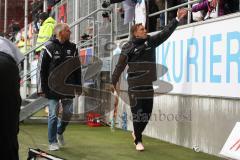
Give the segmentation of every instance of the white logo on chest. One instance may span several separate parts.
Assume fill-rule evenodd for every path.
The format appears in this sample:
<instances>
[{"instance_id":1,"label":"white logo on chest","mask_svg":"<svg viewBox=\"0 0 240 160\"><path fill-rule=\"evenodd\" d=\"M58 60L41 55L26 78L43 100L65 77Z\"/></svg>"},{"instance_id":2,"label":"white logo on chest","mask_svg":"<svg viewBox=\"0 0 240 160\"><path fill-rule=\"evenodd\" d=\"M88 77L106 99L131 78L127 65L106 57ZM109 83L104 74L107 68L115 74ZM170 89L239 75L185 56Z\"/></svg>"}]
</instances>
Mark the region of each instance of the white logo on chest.
<instances>
[{"instance_id":1,"label":"white logo on chest","mask_svg":"<svg viewBox=\"0 0 240 160\"><path fill-rule=\"evenodd\" d=\"M67 54L70 55L71 54L71 50L67 50Z\"/></svg>"}]
</instances>

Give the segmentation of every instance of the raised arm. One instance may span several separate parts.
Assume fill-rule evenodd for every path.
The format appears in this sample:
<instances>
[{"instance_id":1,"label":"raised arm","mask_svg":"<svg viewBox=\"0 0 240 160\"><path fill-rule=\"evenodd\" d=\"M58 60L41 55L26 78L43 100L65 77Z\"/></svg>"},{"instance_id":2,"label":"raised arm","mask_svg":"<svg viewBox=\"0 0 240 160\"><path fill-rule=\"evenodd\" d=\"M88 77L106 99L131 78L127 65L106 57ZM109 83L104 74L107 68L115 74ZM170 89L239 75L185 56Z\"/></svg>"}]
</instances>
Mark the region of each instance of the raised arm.
<instances>
[{"instance_id":1,"label":"raised arm","mask_svg":"<svg viewBox=\"0 0 240 160\"><path fill-rule=\"evenodd\" d=\"M164 27L164 28L161 32L156 34L157 35L151 36L149 40L154 47L156 47L160 45L169 38L174 31L177 27L178 25L178 21L175 19L173 19L168 25Z\"/></svg>"},{"instance_id":2,"label":"raised arm","mask_svg":"<svg viewBox=\"0 0 240 160\"><path fill-rule=\"evenodd\" d=\"M149 40L151 44L155 47L159 46L160 45L169 38L174 31L177 27L178 26L178 22L187 15L187 10L183 8L179 9L178 8L177 17L175 18L166 26L164 28L161 32L153 36L151 36Z\"/></svg>"},{"instance_id":3,"label":"raised arm","mask_svg":"<svg viewBox=\"0 0 240 160\"><path fill-rule=\"evenodd\" d=\"M120 54L118 61L118 62L112 75L112 83L115 89L116 87L116 85L119 80L119 78L121 75L121 74L124 70L127 64L127 56L123 54Z\"/></svg>"}]
</instances>

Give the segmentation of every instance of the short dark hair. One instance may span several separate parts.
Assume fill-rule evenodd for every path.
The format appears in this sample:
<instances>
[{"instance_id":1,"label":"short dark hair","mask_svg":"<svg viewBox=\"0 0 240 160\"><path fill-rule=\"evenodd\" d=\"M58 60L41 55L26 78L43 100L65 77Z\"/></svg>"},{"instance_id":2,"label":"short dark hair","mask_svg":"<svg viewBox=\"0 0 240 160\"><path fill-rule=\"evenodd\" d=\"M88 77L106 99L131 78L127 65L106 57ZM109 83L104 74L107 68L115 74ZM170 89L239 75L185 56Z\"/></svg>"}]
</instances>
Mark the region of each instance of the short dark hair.
<instances>
[{"instance_id":1,"label":"short dark hair","mask_svg":"<svg viewBox=\"0 0 240 160\"><path fill-rule=\"evenodd\" d=\"M134 37L134 33L138 28L138 27L142 25L142 23L136 23L138 24L134 24L131 28L130 33L131 31L131 36Z\"/></svg>"}]
</instances>

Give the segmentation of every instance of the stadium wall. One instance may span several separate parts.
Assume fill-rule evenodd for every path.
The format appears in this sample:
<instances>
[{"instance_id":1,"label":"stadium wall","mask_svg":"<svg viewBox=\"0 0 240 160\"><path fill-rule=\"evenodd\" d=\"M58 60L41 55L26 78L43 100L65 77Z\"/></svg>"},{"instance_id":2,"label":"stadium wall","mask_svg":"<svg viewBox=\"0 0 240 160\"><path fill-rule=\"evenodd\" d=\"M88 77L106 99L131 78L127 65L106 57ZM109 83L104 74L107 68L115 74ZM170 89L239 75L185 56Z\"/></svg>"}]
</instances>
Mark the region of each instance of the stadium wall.
<instances>
[{"instance_id":1,"label":"stadium wall","mask_svg":"<svg viewBox=\"0 0 240 160\"><path fill-rule=\"evenodd\" d=\"M213 154L219 156L219 153L232 130L236 122L240 121L239 81L240 69L240 32L239 25L240 13L221 17L203 22L195 23L184 26L180 26L171 37L162 45L157 50L157 63L162 64L164 58L164 65L168 67L168 73L159 79L169 82L173 85L173 90L167 94L156 94L154 100L154 107L152 116L150 122L144 132L144 134L158 139L186 147L191 148L196 145L199 146L200 150L206 153ZM132 119L130 110L128 105L121 100L119 104L118 114L119 128L123 127L123 113L127 112L127 129L132 131ZM124 74L121 79L121 88L127 92L127 85ZM182 78L179 80L173 78L173 69L178 76L182 72ZM163 45L169 45L169 51L163 50ZM186 43L181 54L181 41ZM181 57L175 58L175 64L172 63L174 54ZM183 67L179 67L180 62L183 58ZM176 46L172 48L173 40ZM178 42L180 43L179 48L176 47ZM229 36L234 33L236 36Z\"/></svg>"}]
</instances>

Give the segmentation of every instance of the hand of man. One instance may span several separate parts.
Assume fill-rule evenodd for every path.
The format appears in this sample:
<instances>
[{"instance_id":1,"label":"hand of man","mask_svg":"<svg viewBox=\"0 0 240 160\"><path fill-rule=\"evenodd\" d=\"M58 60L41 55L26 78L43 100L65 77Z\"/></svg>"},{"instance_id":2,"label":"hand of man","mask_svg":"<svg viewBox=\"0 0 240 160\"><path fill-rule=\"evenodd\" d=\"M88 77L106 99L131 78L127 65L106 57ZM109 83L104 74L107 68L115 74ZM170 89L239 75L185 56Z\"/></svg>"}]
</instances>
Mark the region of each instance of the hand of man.
<instances>
[{"instance_id":1,"label":"hand of man","mask_svg":"<svg viewBox=\"0 0 240 160\"><path fill-rule=\"evenodd\" d=\"M181 9L178 9L177 14L177 18L180 20L186 16L188 12L187 9L183 8L179 8Z\"/></svg>"},{"instance_id":2,"label":"hand of man","mask_svg":"<svg viewBox=\"0 0 240 160\"><path fill-rule=\"evenodd\" d=\"M111 84L107 87L107 91L111 91L114 95L115 99L114 97L114 106L117 106L118 104L118 95L117 97L118 91L117 92L116 87L113 85Z\"/></svg>"}]
</instances>

